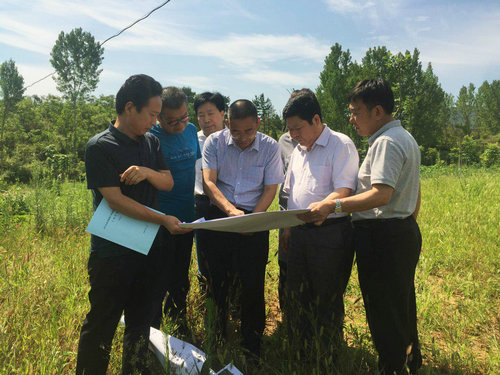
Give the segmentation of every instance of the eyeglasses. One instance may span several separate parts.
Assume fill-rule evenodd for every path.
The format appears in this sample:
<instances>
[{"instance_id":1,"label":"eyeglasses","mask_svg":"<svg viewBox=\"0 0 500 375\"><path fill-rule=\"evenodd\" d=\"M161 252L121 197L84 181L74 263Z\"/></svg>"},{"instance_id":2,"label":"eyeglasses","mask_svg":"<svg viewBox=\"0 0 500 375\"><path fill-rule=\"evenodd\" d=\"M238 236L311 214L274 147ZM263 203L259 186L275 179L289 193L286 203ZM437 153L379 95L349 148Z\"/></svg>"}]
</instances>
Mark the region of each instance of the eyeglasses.
<instances>
[{"instance_id":1,"label":"eyeglasses","mask_svg":"<svg viewBox=\"0 0 500 375\"><path fill-rule=\"evenodd\" d=\"M184 117L173 120L168 120L164 119L160 114L159 118L169 126L175 126L181 123L187 123L189 120L189 116L187 115Z\"/></svg>"}]
</instances>

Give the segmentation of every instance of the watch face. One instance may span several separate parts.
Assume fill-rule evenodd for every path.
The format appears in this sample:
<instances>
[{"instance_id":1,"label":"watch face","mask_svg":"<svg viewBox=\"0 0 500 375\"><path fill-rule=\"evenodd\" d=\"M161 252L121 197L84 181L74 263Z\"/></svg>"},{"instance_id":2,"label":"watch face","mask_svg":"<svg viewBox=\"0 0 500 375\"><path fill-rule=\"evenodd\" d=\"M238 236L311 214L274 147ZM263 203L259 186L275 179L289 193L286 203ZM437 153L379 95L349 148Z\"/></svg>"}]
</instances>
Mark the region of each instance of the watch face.
<instances>
[{"instance_id":1,"label":"watch face","mask_svg":"<svg viewBox=\"0 0 500 375\"><path fill-rule=\"evenodd\" d=\"M339 199L337 199L336 202L336 204L334 212L337 213L337 214L342 212L341 204Z\"/></svg>"}]
</instances>

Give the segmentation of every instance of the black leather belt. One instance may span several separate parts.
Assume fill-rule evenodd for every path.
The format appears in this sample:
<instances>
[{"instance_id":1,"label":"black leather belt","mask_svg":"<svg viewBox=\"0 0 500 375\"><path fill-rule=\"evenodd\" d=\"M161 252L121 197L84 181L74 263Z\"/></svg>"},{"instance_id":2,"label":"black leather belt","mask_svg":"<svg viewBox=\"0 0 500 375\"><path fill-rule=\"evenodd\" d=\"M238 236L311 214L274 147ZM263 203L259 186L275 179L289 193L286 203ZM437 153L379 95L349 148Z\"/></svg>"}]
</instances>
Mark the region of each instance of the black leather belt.
<instances>
[{"instance_id":1,"label":"black leather belt","mask_svg":"<svg viewBox=\"0 0 500 375\"><path fill-rule=\"evenodd\" d=\"M411 215L407 217L395 218L391 218L367 219L352 221L353 226L356 228L370 228L381 224L395 222L401 222L402 220L406 220L412 217Z\"/></svg>"},{"instance_id":2,"label":"black leather belt","mask_svg":"<svg viewBox=\"0 0 500 375\"><path fill-rule=\"evenodd\" d=\"M329 218L324 221L321 225L316 225L313 223L306 223L298 226L298 228L303 230L308 229L317 228L331 225L350 220L350 216L343 216L345 217L335 218Z\"/></svg>"},{"instance_id":3,"label":"black leather belt","mask_svg":"<svg viewBox=\"0 0 500 375\"><path fill-rule=\"evenodd\" d=\"M209 201L210 200L208 196L203 194L195 194L195 198L199 200L205 201Z\"/></svg>"}]
</instances>

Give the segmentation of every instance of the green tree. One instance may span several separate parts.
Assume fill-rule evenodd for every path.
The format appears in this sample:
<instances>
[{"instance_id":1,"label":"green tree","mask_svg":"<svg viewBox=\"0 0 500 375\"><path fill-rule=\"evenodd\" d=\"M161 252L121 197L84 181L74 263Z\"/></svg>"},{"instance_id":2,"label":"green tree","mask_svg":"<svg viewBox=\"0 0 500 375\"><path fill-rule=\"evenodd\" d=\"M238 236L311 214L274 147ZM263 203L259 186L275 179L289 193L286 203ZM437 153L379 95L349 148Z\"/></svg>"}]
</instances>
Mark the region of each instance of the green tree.
<instances>
[{"instance_id":1,"label":"green tree","mask_svg":"<svg viewBox=\"0 0 500 375\"><path fill-rule=\"evenodd\" d=\"M261 120L260 127L262 132L276 139L281 126L281 122L270 99L265 97L265 96L262 92L259 96L256 95L252 101L256 107L258 115Z\"/></svg>"},{"instance_id":2,"label":"green tree","mask_svg":"<svg viewBox=\"0 0 500 375\"><path fill-rule=\"evenodd\" d=\"M6 119L9 113L23 97L24 89L24 80L18 71L14 61L11 59L1 64L0 69L0 92L2 97L3 105L2 126L0 140L0 166L3 162L4 132Z\"/></svg>"},{"instance_id":3,"label":"green tree","mask_svg":"<svg viewBox=\"0 0 500 375\"><path fill-rule=\"evenodd\" d=\"M361 139L357 134L349 123L349 116L347 95L350 91L361 78L361 70L359 65L353 61L349 50L343 52L341 44L336 43L331 49L329 55L325 58L325 62L323 70L320 74L320 83L316 91L316 94L322 110L322 117L324 122L333 129L349 135L358 145L361 144Z\"/></svg>"},{"instance_id":4,"label":"green tree","mask_svg":"<svg viewBox=\"0 0 500 375\"><path fill-rule=\"evenodd\" d=\"M500 80L493 80L490 85L486 80L479 88L476 97L476 108L477 112L476 115L477 127L482 131L494 135L500 132Z\"/></svg>"},{"instance_id":5,"label":"green tree","mask_svg":"<svg viewBox=\"0 0 500 375\"><path fill-rule=\"evenodd\" d=\"M77 153L77 128L76 124L77 108L77 104L81 101L87 99L91 92L95 90L99 81L99 76L102 70L99 67L103 59L103 54L104 50L89 32L84 32L81 28L77 28L66 34L62 31L59 35L51 52L51 62L57 73L55 80L57 85L57 89L62 93L65 98L71 102L73 110L73 152Z\"/></svg>"},{"instance_id":6,"label":"green tree","mask_svg":"<svg viewBox=\"0 0 500 375\"><path fill-rule=\"evenodd\" d=\"M456 107L460 122L459 126L463 131L465 135L471 135L472 131L474 127L474 117L476 101L475 98L475 88L474 84L470 83L468 87L464 86L460 89L458 97L456 103Z\"/></svg>"}]
</instances>

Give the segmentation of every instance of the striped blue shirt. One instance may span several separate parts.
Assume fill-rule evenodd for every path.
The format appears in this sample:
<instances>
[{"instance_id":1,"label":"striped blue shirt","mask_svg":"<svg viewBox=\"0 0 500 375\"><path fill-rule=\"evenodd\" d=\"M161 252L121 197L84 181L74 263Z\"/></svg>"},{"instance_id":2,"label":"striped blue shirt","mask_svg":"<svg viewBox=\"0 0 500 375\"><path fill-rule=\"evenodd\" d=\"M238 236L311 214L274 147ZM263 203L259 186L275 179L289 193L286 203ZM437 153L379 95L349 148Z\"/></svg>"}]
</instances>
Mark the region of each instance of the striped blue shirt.
<instances>
[{"instance_id":1,"label":"striped blue shirt","mask_svg":"<svg viewBox=\"0 0 500 375\"><path fill-rule=\"evenodd\" d=\"M234 142L227 128L210 135L205 142L202 157L202 169L217 170L217 180L216 185L227 200L237 207L252 211L263 192L265 185L281 184L284 180L283 170L278 143L270 137L258 132L253 144L242 151Z\"/></svg>"}]
</instances>

